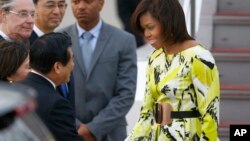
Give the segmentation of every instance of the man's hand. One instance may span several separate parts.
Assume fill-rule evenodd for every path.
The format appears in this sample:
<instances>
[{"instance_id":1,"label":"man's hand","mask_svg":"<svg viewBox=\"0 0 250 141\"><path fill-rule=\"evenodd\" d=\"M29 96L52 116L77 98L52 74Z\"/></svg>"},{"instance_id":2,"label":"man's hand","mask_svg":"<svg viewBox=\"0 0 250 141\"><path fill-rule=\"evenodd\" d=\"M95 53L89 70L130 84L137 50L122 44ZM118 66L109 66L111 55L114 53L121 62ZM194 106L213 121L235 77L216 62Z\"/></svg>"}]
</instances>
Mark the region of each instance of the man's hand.
<instances>
[{"instance_id":1,"label":"man's hand","mask_svg":"<svg viewBox=\"0 0 250 141\"><path fill-rule=\"evenodd\" d=\"M87 126L85 124L81 123L79 129L78 130L78 134L82 137L87 141L95 141L95 137L93 135L89 130Z\"/></svg>"}]
</instances>

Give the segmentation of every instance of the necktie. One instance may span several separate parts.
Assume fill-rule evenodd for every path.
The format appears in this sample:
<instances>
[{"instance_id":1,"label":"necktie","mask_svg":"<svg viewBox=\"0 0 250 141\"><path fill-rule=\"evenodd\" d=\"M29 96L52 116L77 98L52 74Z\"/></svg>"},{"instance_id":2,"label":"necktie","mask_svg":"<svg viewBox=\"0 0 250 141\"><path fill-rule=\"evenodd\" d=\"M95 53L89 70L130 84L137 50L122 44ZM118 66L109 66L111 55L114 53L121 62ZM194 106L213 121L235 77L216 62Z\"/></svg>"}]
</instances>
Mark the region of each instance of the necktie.
<instances>
[{"instance_id":1,"label":"necktie","mask_svg":"<svg viewBox=\"0 0 250 141\"><path fill-rule=\"evenodd\" d=\"M91 47L90 41L93 36L91 33L87 32L84 32L86 33L83 33L82 38L83 38L82 47L82 54L85 67L86 71L88 72L89 67L91 62L93 51Z\"/></svg>"},{"instance_id":2,"label":"necktie","mask_svg":"<svg viewBox=\"0 0 250 141\"><path fill-rule=\"evenodd\" d=\"M60 88L64 97L67 98L68 98L68 92L69 94L68 85L65 83L64 83L60 85Z\"/></svg>"}]
</instances>

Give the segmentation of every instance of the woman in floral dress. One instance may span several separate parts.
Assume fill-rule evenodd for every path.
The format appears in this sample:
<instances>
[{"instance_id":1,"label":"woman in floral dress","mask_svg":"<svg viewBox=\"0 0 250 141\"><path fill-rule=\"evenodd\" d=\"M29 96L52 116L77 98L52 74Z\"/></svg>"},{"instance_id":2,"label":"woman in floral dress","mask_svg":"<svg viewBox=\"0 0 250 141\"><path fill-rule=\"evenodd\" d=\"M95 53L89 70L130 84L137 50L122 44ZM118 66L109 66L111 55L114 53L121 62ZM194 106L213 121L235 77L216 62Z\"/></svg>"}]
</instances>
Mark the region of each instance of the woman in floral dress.
<instances>
[{"instance_id":1,"label":"woman in floral dress","mask_svg":"<svg viewBox=\"0 0 250 141\"><path fill-rule=\"evenodd\" d=\"M136 9L132 17L132 25L135 31L142 34L148 42L156 49L149 58L146 73L146 87L143 104L141 108L139 120L135 125L132 131L125 141L194 141L207 140L214 141L219 140L218 135L219 112L220 92L218 71L212 54L188 34L185 21L183 10L178 0L142 0Z\"/></svg>"}]
</instances>

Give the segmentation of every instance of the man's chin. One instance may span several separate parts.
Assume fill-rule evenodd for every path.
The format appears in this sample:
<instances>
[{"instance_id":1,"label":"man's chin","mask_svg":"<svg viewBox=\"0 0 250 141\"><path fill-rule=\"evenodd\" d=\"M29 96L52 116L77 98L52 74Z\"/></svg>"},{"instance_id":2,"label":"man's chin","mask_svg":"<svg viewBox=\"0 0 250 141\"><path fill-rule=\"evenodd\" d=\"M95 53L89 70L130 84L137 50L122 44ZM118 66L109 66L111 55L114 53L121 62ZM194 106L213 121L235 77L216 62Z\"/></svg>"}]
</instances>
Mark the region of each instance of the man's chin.
<instances>
[{"instance_id":1,"label":"man's chin","mask_svg":"<svg viewBox=\"0 0 250 141\"><path fill-rule=\"evenodd\" d=\"M29 39L30 35L28 35L26 36L22 37L25 39Z\"/></svg>"},{"instance_id":2,"label":"man's chin","mask_svg":"<svg viewBox=\"0 0 250 141\"><path fill-rule=\"evenodd\" d=\"M28 39L31 35L32 31L27 33L26 33L20 36L23 37L24 39Z\"/></svg>"},{"instance_id":3,"label":"man's chin","mask_svg":"<svg viewBox=\"0 0 250 141\"><path fill-rule=\"evenodd\" d=\"M29 38L31 35L31 33L26 33L28 34L12 34L10 37L15 40L25 40L29 39Z\"/></svg>"},{"instance_id":4,"label":"man's chin","mask_svg":"<svg viewBox=\"0 0 250 141\"><path fill-rule=\"evenodd\" d=\"M57 28L60 24L62 22L60 21L56 22L52 22L50 25L50 28L53 29Z\"/></svg>"}]
</instances>

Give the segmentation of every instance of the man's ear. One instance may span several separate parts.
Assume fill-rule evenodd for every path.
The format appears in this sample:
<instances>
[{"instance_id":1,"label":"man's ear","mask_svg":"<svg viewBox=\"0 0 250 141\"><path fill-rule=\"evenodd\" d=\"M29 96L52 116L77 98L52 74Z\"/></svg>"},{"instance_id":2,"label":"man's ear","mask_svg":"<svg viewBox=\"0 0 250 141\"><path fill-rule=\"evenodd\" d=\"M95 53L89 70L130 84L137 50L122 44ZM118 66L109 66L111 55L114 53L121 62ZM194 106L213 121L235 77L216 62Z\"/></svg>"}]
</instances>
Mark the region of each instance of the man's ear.
<instances>
[{"instance_id":1,"label":"man's ear","mask_svg":"<svg viewBox=\"0 0 250 141\"><path fill-rule=\"evenodd\" d=\"M56 74L60 74L62 66L63 65L59 62L55 62L53 67L54 71Z\"/></svg>"},{"instance_id":2,"label":"man's ear","mask_svg":"<svg viewBox=\"0 0 250 141\"><path fill-rule=\"evenodd\" d=\"M2 23L2 20L4 17L5 12L4 11L2 8L0 11L0 20Z\"/></svg>"},{"instance_id":3,"label":"man's ear","mask_svg":"<svg viewBox=\"0 0 250 141\"><path fill-rule=\"evenodd\" d=\"M0 21L1 23L5 23L6 21L6 19L7 11L3 9L0 9Z\"/></svg>"}]
</instances>

